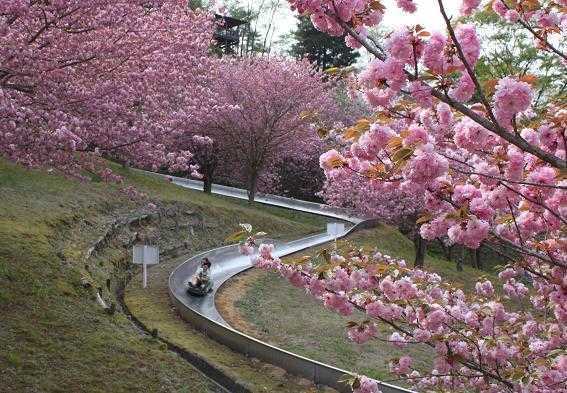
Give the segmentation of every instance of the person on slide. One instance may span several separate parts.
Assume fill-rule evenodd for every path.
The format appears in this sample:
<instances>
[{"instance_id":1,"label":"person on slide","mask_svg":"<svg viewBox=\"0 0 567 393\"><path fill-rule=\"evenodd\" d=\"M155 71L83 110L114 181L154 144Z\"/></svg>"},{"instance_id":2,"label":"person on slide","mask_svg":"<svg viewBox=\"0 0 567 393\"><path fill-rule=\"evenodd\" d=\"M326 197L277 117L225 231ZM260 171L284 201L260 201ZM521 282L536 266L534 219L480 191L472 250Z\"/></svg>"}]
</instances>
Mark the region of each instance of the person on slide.
<instances>
[{"instance_id":1,"label":"person on slide","mask_svg":"<svg viewBox=\"0 0 567 393\"><path fill-rule=\"evenodd\" d=\"M209 284L210 279L209 272L210 274L211 263L208 258L203 258L200 266L195 274L191 279L190 285L196 288L203 289Z\"/></svg>"}]
</instances>

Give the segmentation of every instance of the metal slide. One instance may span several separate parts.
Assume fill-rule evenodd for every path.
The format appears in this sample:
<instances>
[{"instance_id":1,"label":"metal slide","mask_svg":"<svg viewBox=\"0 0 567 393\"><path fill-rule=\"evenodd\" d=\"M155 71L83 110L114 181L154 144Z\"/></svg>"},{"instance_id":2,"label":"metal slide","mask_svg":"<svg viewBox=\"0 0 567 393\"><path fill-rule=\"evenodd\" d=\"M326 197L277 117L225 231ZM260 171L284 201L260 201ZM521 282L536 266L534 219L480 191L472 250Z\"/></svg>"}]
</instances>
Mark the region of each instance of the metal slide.
<instances>
[{"instance_id":1,"label":"metal slide","mask_svg":"<svg viewBox=\"0 0 567 393\"><path fill-rule=\"evenodd\" d=\"M235 245L213 249L195 256L184 262L173 271L169 279L169 290L172 301L184 319L212 338L236 351L278 366L291 373L311 380L315 383L332 387L341 392L350 392L350 388L339 382L350 372L294 354L258 340L234 329L222 318L215 305L215 296L221 286L232 277L252 267L250 257L241 255ZM320 215L346 221L345 231L336 237L342 237L357 229L373 227L377 221L372 219L357 217L344 210L320 204L265 194L257 194L256 202ZM196 297L186 294L186 281L195 273L202 257L208 257L213 263L210 274L214 284L213 291L204 297ZM332 241L336 236L322 233L289 242L276 242L276 255L281 257ZM211 193L247 200L247 194L245 190L224 186L214 185ZM189 189L202 190L202 182L188 179L157 175L165 177L175 184ZM381 382L382 393L416 393L406 389Z\"/></svg>"}]
</instances>

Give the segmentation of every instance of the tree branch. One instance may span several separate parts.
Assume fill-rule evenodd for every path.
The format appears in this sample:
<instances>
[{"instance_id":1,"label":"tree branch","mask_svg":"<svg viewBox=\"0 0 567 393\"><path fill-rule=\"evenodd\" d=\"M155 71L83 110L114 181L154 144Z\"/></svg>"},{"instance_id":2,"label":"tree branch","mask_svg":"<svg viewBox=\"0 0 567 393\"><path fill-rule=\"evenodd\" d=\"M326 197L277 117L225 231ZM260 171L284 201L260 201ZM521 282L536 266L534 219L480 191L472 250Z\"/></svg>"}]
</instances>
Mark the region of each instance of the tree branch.
<instances>
[{"instance_id":1,"label":"tree branch","mask_svg":"<svg viewBox=\"0 0 567 393\"><path fill-rule=\"evenodd\" d=\"M559 168L567 168L567 161L553 155L547 153L538 147L530 144L522 138L508 132L492 122L488 119L473 111L465 105L459 102L452 100L449 96L435 88L431 88L431 95L450 106L457 111L473 120L478 124L497 135L508 142L529 153L537 157L554 167ZM381 53L375 48L365 39L360 36L352 27L340 19L335 20L352 36L373 55L377 58L383 61L387 58ZM411 73L406 71L409 80L416 80Z\"/></svg>"}]
</instances>

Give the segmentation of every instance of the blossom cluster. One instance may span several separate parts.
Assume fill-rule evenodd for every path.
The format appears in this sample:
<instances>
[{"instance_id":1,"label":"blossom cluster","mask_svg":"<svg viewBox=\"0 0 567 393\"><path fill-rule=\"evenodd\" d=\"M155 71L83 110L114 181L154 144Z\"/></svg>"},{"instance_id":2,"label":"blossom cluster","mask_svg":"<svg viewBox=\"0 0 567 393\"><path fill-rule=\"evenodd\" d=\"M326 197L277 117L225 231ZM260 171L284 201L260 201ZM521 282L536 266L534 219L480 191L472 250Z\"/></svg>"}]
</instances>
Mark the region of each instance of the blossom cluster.
<instances>
[{"instance_id":1,"label":"blossom cluster","mask_svg":"<svg viewBox=\"0 0 567 393\"><path fill-rule=\"evenodd\" d=\"M277 168L294 157L314 157L314 162L322 150L313 148L319 141L311 127L315 117L323 121L334 114L334 104L331 87L323 79L321 73L315 71L312 64L305 60L296 60L275 56L267 57L253 56L244 58L224 57L217 64L217 79L209 85L227 106L216 114L200 122L202 135L214 139L214 145L203 145L189 144L196 153L198 162L209 179L216 171L236 182L246 185L252 198L260 185L263 191L277 186Z\"/></svg>"},{"instance_id":2,"label":"blossom cluster","mask_svg":"<svg viewBox=\"0 0 567 393\"><path fill-rule=\"evenodd\" d=\"M324 197L331 203L354 208L391 220L413 211L422 214L419 224L422 237L429 240L440 238L475 249L487 242L494 242L521 254L518 267L538 276L549 277L549 270L557 269L564 273L567 266L564 230L567 220L565 206L567 195L566 183L560 172L565 169L567 112L563 106L551 106L542 114L533 113L531 106L534 97L532 86L514 75L498 80L491 98L479 89L474 67L480 56L481 43L473 24L447 24L449 32L429 34L419 27L405 27L389 35L383 49L358 77L359 89L376 112L374 116L345 130L341 146L322 155L320 163L327 176ZM476 1L464 1L463 12L469 15L480 3ZM549 12L561 13L565 10L550 4ZM346 32L363 41L352 29ZM474 101L470 101L475 94L482 96ZM361 23L351 19L350 26ZM409 194L420 198L406 198Z\"/></svg>"},{"instance_id":3,"label":"blossom cluster","mask_svg":"<svg viewBox=\"0 0 567 393\"><path fill-rule=\"evenodd\" d=\"M107 169L101 157L155 169L168 166L175 172L192 164L189 152L176 149L170 141L198 126L200 121L216 114L224 103L208 89L215 76L214 59L207 55L214 30L212 14L187 11L185 0L165 0L139 1L81 0L46 2L27 2L16 0L2 0L0 7L0 155L28 166L48 166L78 177L87 172L101 173Z\"/></svg>"},{"instance_id":4,"label":"blossom cluster","mask_svg":"<svg viewBox=\"0 0 567 393\"><path fill-rule=\"evenodd\" d=\"M334 254L322 259L312 258L300 264L286 264L273 255L274 245L262 244L254 261L257 267L274 271L322 302L325 307L344 316L351 316L356 309L366 314L367 319L361 322L349 322L346 335L357 344L376 339L386 340L401 348L411 345L425 345L430 347L434 356L432 371L413 368L413 359L409 354L391 361L390 367L392 372L407 379L419 389L457 392L472 389L484 393L505 391L518 392L566 392L565 381L567 377L567 355L562 351L567 343L567 320L560 315L555 322L546 322L544 315L510 306L508 299L526 299L529 291L516 270L509 268L499 274L504 286L501 295L489 280L476 283L476 294L466 294L461 290L444 283L439 275L418 269L409 269L404 261L379 253L367 256L356 249L343 255ZM365 377L358 377L353 384L354 392L379 392L378 382ZM378 327L384 323L393 328L393 333L385 336ZM549 296L561 297L565 304L565 290L559 289ZM543 297L546 290L535 284L533 290Z\"/></svg>"},{"instance_id":5,"label":"blossom cluster","mask_svg":"<svg viewBox=\"0 0 567 393\"><path fill-rule=\"evenodd\" d=\"M535 113L533 82L519 75L508 75L495 81L492 90L481 84L475 70L485 45L471 20L450 18L442 0L434 2L445 22L446 31L429 32L419 25L403 27L387 35L383 43L368 39L368 29L379 24L387 10L377 0L289 0L293 9L311 16L315 27L332 35L347 34L346 45L365 48L375 57L357 77L352 91L364 98L375 113L334 135L335 147L320 157L320 165L327 177L324 196L330 203L356 209L392 221L409 212L421 214L418 223L422 237L477 248L486 244L511 261L501 275L502 290L495 290L489 281L480 282L473 298L443 284L435 276L419 270L408 270L402 262L379 256L377 261L370 257L335 264L321 275L315 275L310 265L288 266L272 260L259 260L259 265L273 268L343 315L357 308L379 320L399 327L391 339L396 346L416 341L433 346L437 355L433 371L425 375L411 369L411 361L406 358L393 362L391 369L423 388L444 391L474 390L484 392L565 392L565 356L559 350L564 345L567 304L567 183L565 179L567 111L562 101ZM511 24L515 23L534 39L535 48L556 56L565 66L567 55L562 51L567 23L565 1L532 0L528 1L493 0L488 9ZM375 328L365 323L349 327L348 336L361 343L376 334ZM467 17L484 8L482 0L461 0L460 13ZM528 301L532 308L521 312L508 309L500 297ZM405 12L416 12L417 2L400 0L394 3Z\"/></svg>"},{"instance_id":6,"label":"blossom cluster","mask_svg":"<svg viewBox=\"0 0 567 393\"><path fill-rule=\"evenodd\" d=\"M321 155L321 166L328 176L324 196L331 203L356 208L389 219L409 211L405 195L421 195L426 201L424 212L433 218L421 226L421 235L427 239L446 237L452 242L476 248L494 234L517 247L536 246L526 240L557 235L567 218L557 202L565 199L565 186L553 167L565 167L566 147L564 139L566 113L564 109L551 108L549 118L541 117L535 121L531 106L534 92L529 84L513 76L504 77L497 83L491 100L485 99L486 105L468 103L477 91L476 76L472 72L480 56L481 42L472 24L456 24L448 34L424 32L422 28L403 28L390 34L382 51L358 77L360 90L371 106L377 109L379 115L357 134L344 139L351 145ZM398 190L399 209L392 209L368 191L385 189ZM462 186L473 187L477 191L466 198L455 198L453 194ZM462 12L470 15L478 6L480 1L464 1ZM539 171L547 173L546 184L541 187L528 179L539 178ZM353 19L349 23L354 28L363 19ZM369 197L359 200L355 196L366 192ZM362 43L364 37L348 31ZM361 13L376 12L360 6ZM561 9L551 7L549 12L562 13ZM565 259L564 251L555 250L561 254L560 261ZM332 11L326 10L327 17L332 18ZM410 105L404 97L412 98Z\"/></svg>"}]
</instances>

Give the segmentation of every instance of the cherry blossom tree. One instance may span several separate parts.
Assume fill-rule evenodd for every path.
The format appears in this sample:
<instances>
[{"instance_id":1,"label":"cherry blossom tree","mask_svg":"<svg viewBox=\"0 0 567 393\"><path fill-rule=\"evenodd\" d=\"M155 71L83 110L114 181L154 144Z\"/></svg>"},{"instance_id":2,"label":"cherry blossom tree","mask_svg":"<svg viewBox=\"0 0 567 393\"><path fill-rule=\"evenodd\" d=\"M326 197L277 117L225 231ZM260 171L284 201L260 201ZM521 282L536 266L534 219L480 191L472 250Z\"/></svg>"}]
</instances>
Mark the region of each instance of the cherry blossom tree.
<instances>
[{"instance_id":1,"label":"cherry blossom tree","mask_svg":"<svg viewBox=\"0 0 567 393\"><path fill-rule=\"evenodd\" d=\"M416 220L423 211L423 195L405 192L394 183L369 180L362 176L348 174L347 172L337 172L327 177L321 194L326 202L331 205L346 208L358 213L362 216L378 218L391 225L395 225L405 234L413 238L416 252L414 266L423 266L425 261L426 243L421 237Z\"/></svg>"},{"instance_id":2,"label":"cherry blossom tree","mask_svg":"<svg viewBox=\"0 0 567 393\"><path fill-rule=\"evenodd\" d=\"M117 158L121 161L156 169L166 164L175 170L186 167L191 158L190 152L166 149L168 139L186 130L196 119L215 114L216 108L222 105L209 88L215 76L207 53L214 28L212 19L206 13L189 11L184 0L111 0L31 1L5 0L0 5L0 152L2 156L29 166L50 166L79 177L86 171L99 173L107 177L113 177L99 157Z\"/></svg>"},{"instance_id":3,"label":"cherry blossom tree","mask_svg":"<svg viewBox=\"0 0 567 393\"><path fill-rule=\"evenodd\" d=\"M499 78L492 91L482 88L474 68L484 47L474 25L448 16L443 0L431 0L445 21L445 32L427 32L421 26L405 27L391 33L383 46L368 38L367 29L379 24L386 10L378 0L290 0L291 7L300 13L310 15L315 27L332 35L345 35L348 45L364 48L376 57L358 77L358 88L376 112L344 136L357 146L351 156L334 149L321 156L321 164L328 177L359 176L362 180L395 184L403 192L424 195L421 235L429 240L447 235L453 242L475 249L483 242L509 260L507 266L500 272L501 290L485 279L476 284L476 293L466 293L441 280L439 276L420 269L409 269L404 262L382 254L366 255L356 250L344 255L327 255L294 265L284 264L272 254L273 246L261 245L256 265L276 271L323 302L326 307L347 316L357 309L366 314L366 320L349 322L348 335L353 341L384 340L401 347L419 343L431 347L434 360L432 370L415 370L410 354L391 361L391 371L421 390L535 393L567 392L567 239L565 235L567 214L566 147L567 112L564 102L551 102L539 112L532 109L534 94L530 82L512 74ZM493 0L462 0L461 15L469 15L485 5L509 23L517 24L530 34L537 49L557 56L565 67L567 58L564 48L567 21L565 0ZM351 381L354 392L378 392L377 381L359 376ZM406 12L416 12L417 4L412 0L397 0L395 4ZM385 336L377 326L387 324L394 332ZM516 307L515 302L528 301L531 307Z\"/></svg>"},{"instance_id":4,"label":"cherry blossom tree","mask_svg":"<svg viewBox=\"0 0 567 393\"><path fill-rule=\"evenodd\" d=\"M325 150L325 145L317 135L314 129L312 129L298 140L288 146L288 148L281 152L276 159L270 165L265 168L264 173L260 179L259 190L263 192L310 201L323 202L318 194L322 189L325 177L319 166L319 157Z\"/></svg>"},{"instance_id":5,"label":"cherry blossom tree","mask_svg":"<svg viewBox=\"0 0 567 393\"><path fill-rule=\"evenodd\" d=\"M320 122L313 125L312 132L289 146L286 153L281 155L280 160L268 169L269 181L264 181L260 190L281 195L320 202L322 197L328 197L322 193L324 186L324 175L321 171L319 164L319 158L328 146L340 146L347 149L336 130L342 130L344 126L370 113L368 106L362 98L350 96L349 87L352 82L350 74L344 69L332 69L326 71L326 78L332 88L331 93L333 104L327 108L324 127ZM337 199L332 200L335 204L339 205L343 202L347 203L348 198L342 199L336 194Z\"/></svg>"},{"instance_id":6,"label":"cherry blossom tree","mask_svg":"<svg viewBox=\"0 0 567 393\"><path fill-rule=\"evenodd\" d=\"M186 176L203 180L203 191L210 194L212 190L212 186L218 173L219 167L223 161L226 161L228 151L220 147L222 143L208 136L187 134L184 138L180 138L175 142L185 150L191 151L192 155L191 160L194 164L189 166L189 170L182 171L180 174Z\"/></svg>"},{"instance_id":7,"label":"cherry blossom tree","mask_svg":"<svg viewBox=\"0 0 567 393\"><path fill-rule=\"evenodd\" d=\"M221 144L221 148L227 151L227 159L221 164L225 172L229 172L233 176L242 177L248 190L249 200L253 201L258 188L258 181L263 174L279 160L286 156L291 148L298 150L298 146L313 140L310 126L320 119L324 119L328 110L333 104L328 87L318 72L306 61L297 61L280 58L253 57L240 59L225 59L220 66L220 77L216 86L217 92L230 107L219 116L214 117L204 128L209 136Z\"/></svg>"}]
</instances>

